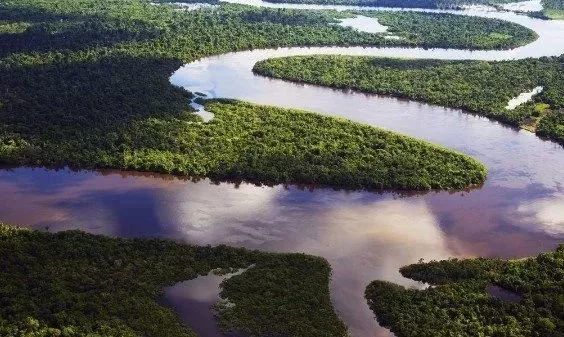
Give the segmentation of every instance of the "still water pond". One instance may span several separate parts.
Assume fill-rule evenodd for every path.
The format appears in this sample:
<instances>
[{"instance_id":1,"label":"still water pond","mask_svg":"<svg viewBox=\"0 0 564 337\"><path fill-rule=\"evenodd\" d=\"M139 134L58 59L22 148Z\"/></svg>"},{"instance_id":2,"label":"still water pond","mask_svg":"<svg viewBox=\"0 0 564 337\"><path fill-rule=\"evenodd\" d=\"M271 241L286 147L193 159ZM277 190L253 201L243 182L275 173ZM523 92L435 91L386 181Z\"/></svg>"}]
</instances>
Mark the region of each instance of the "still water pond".
<instances>
[{"instance_id":1,"label":"still water pond","mask_svg":"<svg viewBox=\"0 0 564 337\"><path fill-rule=\"evenodd\" d=\"M456 110L391 98L296 84L254 76L251 71L253 63L267 57L319 53L341 53L357 55L389 55L411 57L506 59L559 54L564 53L564 24L532 19L508 13L470 11L466 14L502 18L523 24L536 30L540 39L530 45L510 51L471 51L409 48L295 48L234 53L203 59L180 69L171 79L171 83L215 97L230 97L274 105L303 108L387 128L444 145L476 157L487 165L490 173L484 186L476 190L452 193L446 192L410 195L299 188L295 186L260 187L248 184L212 183L207 179L196 182L163 175L122 172L78 172L23 168L0 170L0 217L1 221L57 231L76 228L90 232L125 237L157 236L197 244L224 244L284 252L301 252L324 256L332 265L331 295L336 308L354 337L389 336L389 331L378 326L363 297L364 288L371 280L382 279L410 286L419 285L401 277L397 268L422 258L426 260L468 256L521 257L553 249L564 239L564 151L561 146L542 140L527 132L506 127L494 122ZM217 337L215 327L189 311L197 302L187 286L167 293L167 297L186 322L200 331L202 336ZM203 287L215 291L207 299L213 303L217 289L217 282Z\"/></svg>"}]
</instances>

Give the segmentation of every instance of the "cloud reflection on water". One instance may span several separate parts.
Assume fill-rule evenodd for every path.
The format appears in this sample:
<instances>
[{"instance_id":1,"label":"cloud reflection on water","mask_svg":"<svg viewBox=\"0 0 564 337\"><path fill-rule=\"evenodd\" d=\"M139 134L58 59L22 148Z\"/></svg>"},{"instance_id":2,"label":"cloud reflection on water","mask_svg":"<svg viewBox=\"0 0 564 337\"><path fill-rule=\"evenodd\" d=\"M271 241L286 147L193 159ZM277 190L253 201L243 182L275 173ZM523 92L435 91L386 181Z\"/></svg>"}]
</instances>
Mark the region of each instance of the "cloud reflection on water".
<instances>
[{"instance_id":1,"label":"cloud reflection on water","mask_svg":"<svg viewBox=\"0 0 564 337\"><path fill-rule=\"evenodd\" d=\"M558 236L562 237L564 234L564 195L558 195L550 197L538 199L521 204L518 208L518 212L523 216L523 222L537 224L539 230L554 236Z\"/></svg>"},{"instance_id":2,"label":"cloud reflection on water","mask_svg":"<svg viewBox=\"0 0 564 337\"><path fill-rule=\"evenodd\" d=\"M409 286L421 286L400 276L398 268L422 258L426 260L466 256L524 256L553 248L564 237L559 228L562 223L562 195L543 185L531 185L525 189L519 189L488 185L470 193L433 193L404 198L392 193L349 192L327 189L303 190L296 187L258 187L251 184L213 184L208 180L194 182L165 176L128 173L107 173L36 170L22 168L11 171L0 171L0 189L3 197L0 206L0 220L39 228L48 225L52 231L78 228L89 232L129 237L158 236L199 244L226 244L273 251L302 252L323 256L331 263L333 270L331 289L335 306L356 336L387 336L389 332L378 327L363 297L364 287L373 279L383 279ZM50 185L44 181L59 181Z\"/></svg>"}]
</instances>

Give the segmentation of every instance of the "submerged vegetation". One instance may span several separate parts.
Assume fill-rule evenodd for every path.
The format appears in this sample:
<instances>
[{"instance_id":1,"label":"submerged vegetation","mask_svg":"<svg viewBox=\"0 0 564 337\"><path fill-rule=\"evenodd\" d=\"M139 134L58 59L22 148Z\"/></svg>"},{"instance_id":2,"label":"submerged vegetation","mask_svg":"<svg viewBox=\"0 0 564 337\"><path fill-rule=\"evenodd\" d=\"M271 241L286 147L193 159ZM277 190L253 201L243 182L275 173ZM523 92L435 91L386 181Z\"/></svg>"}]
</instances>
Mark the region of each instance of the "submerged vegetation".
<instances>
[{"instance_id":1,"label":"submerged vegetation","mask_svg":"<svg viewBox=\"0 0 564 337\"><path fill-rule=\"evenodd\" d=\"M407 289L398 285L382 281L374 281L366 289L366 297L379 322L390 329L399 337L487 336L506 337L520 336L539 337L562 337L564 329L564 244L555 251L541 254L537 257L512 261L492 259L451 260L410 265L399 269L403 276L435 286L423 290ZM514 295L505 297L488 293L486 289L494 285Z\"/></svg>"},{"instance_id":2,"label":"submerged vegetation","mask_svg":"<svg viewBox=\"0 0 564 337\"><path fill-rule=\"evenodd\" d=\"M52 233L26 230L0 224L0 335L7 337L49 337L54 336L77 337L132 337L136 336L157 337L191 337L196 335L171 311L158 303L163 288L174 283L204 275L215 269L245 268L254 265L241 274L224 282L222 296L234 304L229 311L219 314L223 329L243 331L251 335L277 335L306 337L323 336L346 337L346 328L333 311L329 296L329 280L330 268L327 262L320 258L299 254L273 254L223 246L193 246L155 239L122 239L97 236L75 231ZM258 307L262 310L260 315L255 314Z\"/></svg>"},{"instance_id":3,"label":"submerged vegetation","mask_svg":"<svg viewBox=\"0 0 564 337\"><path fill-rule=\"evenodd\" d=\"M265 60L256 64L253 70L261 75L339 88L348 88L371 93L385 94L413 99L450 107L462 108L512 125L522 127L535 132L539 135L564 144L564 56L548 58L490 62L482 61L411 60L383 58L339 56L300 56ZM513 109L507 109L508 101L522 93L530 91L537 86L543 87L543 91L530 101Z\"/></svg>"},{"instance_id":4,"label":"submerged vegetation","mask_svg":"<svg viewBox=\"0 0 564 337\"><path fill-rule=\"evenodd\" d=\"M3 42L0 60L0 163L13 165L70 166L77 168L117 168L211 177L215 179L242 179L265 183L316 183L352 188L399 188L404 189L459 188L481 183L486 175L483 166L465 156L402 136L339 120L300 112L255 106L237 102L210 102L210 110L216 113L216 120L203 124L187 105L192 94L169 84L168 76L186 62L208 55L250 48L292 45L363 44L381 44L385 39L380 35L363 33L334 25L336 12L266 9L231 5L191 12L176 11L168 6L155 6L140 0L118 1L83 0L10 0L0 3L0 38ZM451 16L440 17L424 14L397 14L402 20L394 19L394 13L382 13L396 34L418 37L411 42L388 42L384 43L435 45L442 42L435 38L467 18ZM518 29L493 22L491 26L477 28L470 34L488 36L493 29ZM418 18L429 24L427 32L417 31L413 23ZM454 45L466 45L463 41L452 39Z\"/></svg>"}]
</instances>

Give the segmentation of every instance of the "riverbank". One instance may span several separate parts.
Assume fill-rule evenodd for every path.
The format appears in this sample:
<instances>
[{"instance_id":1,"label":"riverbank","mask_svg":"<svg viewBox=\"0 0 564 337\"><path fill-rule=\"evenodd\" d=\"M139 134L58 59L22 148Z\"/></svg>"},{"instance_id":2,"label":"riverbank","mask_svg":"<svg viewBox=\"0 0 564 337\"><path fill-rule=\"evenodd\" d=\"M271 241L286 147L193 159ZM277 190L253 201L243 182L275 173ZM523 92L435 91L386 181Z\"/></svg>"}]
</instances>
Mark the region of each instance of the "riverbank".
<instances>
[{"instance_id":1,"label":"riverbank","mask_svg":"<svg viewBox=\"0 0 564 337\"><path fill-rule=\"evenodd\" d=\"M272 59L259 62L254 66L253 71L264 76L337 88L357 90L368 93L381 94L427 102L448 107L459 108L535 132L540 136L564 144L564 95L561 91L564 86L564 77L561 70L564 62L562 58L530 59L498 62L426 60L414 60L383 58L337 56L309 56ZM537 87L541 88L541 92L514 106L508 103L520 95Z\"/></svg>"},{"instance_id":2,"label":"riverbank","mask_svg":"<svg viewBox=\"0 0 564 337\"><path fill-rule=\"evenodd\" d=\"M219 312L219 322L225 331L237 331L249 335L282 335L312 337L319 335L341 337L346 336L346 328L333 311L328 288L330 268L325 259L299 254L274 254L224 246L193 246L160 239L124 239L92 235L77 231L54 233L26 230L0 223L0 275L2 279L0 290L3 300L0 310L0 334L5 336L34 334L40 336L55 335L90 336L97 334L108 336L189 337L196 336L188 327L184 326L174 312L158 303L164 287L208 273L216 269L229 270L253 267L223 282L221 297L232 304Z\"/></svg>"},{"instance_id":3,"label":"riverbank","mask_svg":"<svg viewBox=\"0 0 564 337\"><path fill-rule=\"evenodd\" d=\"M369 280L380 279L412 285L397 273L397 268L423 257L428 260L460 256L519 256L535 254L554 247L562 233L559 215L564 163L561 148L522 132L455 110L390 98L288 84L253 76L250 71L256 57L273 55L273 49L207 57L188 66L201 71L186 78L201 83L201 91L212 97L235 97L269 105L279 105L316 111L398 131L437 143L477 157L490 168L490 177L482 189L455 193L448 192L399 197L394 193L345 192L322 188L303 190L296 186L257 187L250 184L213 183L206 179L194 182L171 176L147 173L52 170L21 168L0 171L0 188L4 197L0 207L1 218L39 228L49 226L54 230L78 228L92 232L131 237L165 237L200 244L226 244L279 251L302 251L326 257L333 268L331 295L340 316L348 324L352 336L388 336L388 331L378 326L361 295ZM125 40L116 50L134 57L129 61L84 71L76 55L115 56L116 49L93 48L66 59L58 53L29 52L19 58L28 69L35 70L54 61L68 61L71 67L67 74L62 66L51 71L72 84L51 92L41 90L42 81L28 80L25 87L40 91L45 103L57 97L68 102L65 109L39 109L8 135L7 148L26 144L18 135L34 136L37 131L57 132L66 123L84 123L85 127L74 135L78 140L95 127L90 118L109 119L101 125L110 125L132 116L162 118L173 102L179 101L178 109L185 108L189 99L180 91L168 97L169 82L165 77L183 62L236 50L302 43L311 31L318 44L336 44L340 40L307 17L291 24L286 21L294 18L286 11L277 11L274 18L261 21L263 16L250 15L240 27L235 13L218 15L223 21L207 13L198 12L185 21L179 20L161 26L158 11L168 18L169 9L154 9L147 13L165 32L169 29L181 35L182 40L166 35L150 42ZM330 48L310 50L338 53L390 53L423 57L437 54L447 58L470 57L490 59L554 55L561 45L548 24L502 13L460 12L469 15L499 16L540 31L541 38L525 48L503 52L478 52L422 49ZM88 94L91 87L81 74L115 90L94 90L100 97ZM106 132L107 144L121 144L120 133ZM47 113L54 111L61 124L43 123ZM278 54L304 52L304 48L277 50ZM103 77L115 74L131 73L106 82ZM240 40L244 34L256 34L257 40ZM161 63L149 60L153 54L167 59ZM62 8L71 7L79 2L69 0ZM37 121L42 128L29 127L29 122ZM122 8L110 15L125 15ZM205 23L210 31L199 29ZM154 86L165 91L152 91ZM187 31L174 30L186 26Z\"/></svg>"},{"instance_id":4,"label":"riverbank","mask_svg":"<svg viewBox=\"0 0 564 337\"><path fill-rule=\"evenodd\" d=\"M562 280L564 273L564 244L554 251L530 258L510 261L495 259L482 259L435 261L410 265L400 269L402 275L433 286L423 290L406 289L388 282L374 281L367 287L366 298L381 324L389 327L399 337L431 337L450 336L454 333L460 336L474 336L482 334L489 336L507 336L516 335L546 337L559 335L564 328L564 320L561 314L561 298L564 291ZM491 284L496 284L497 292L492 295L492 288Z\"/></svg>"},{"instance_id":5,"label":"riverbank","mask_svg":"<svg viewBox=\"0 0 564 337\"><path fill-rule=\"evenodd\" d=\"M223 4L219 9L179 12L168 6L156 6L134 1L123 8L101 5L97 0L83 0L71 3L66 0L50 0L40 4L32 0L2 3L3 13L35 28L4 34L8 47L2 51L4 57L0 61L0 71L7 80L0 85L1 117L5 123L0 132L0 162L4 164L55 167L132 169L227 180L236 179L268 184L285 183L319 184L347 188L392 189L457 189L479 185L485 178L485 168L459 156L434 158L435 164L418 170L411 168L420 159L412 155L393 170L383 162L376 163L374 157L364 157L355 150L360 141L365 143L377 139L359 135L359 140L346 144L351 152L324 151L324 142L300 143L300 138L284 139L289 148L302 149L294 153L279 153L280 142L266 150L263 144L252 150L242 137L234 143L216 132L218 124L200 124L186 103L193 97L190 93L170 86L165 77L180 66L180 59L192 60L206 55L256 47L292 45L347 44L449 46L476 48L503 48L530 41L536 35L529 28L500 20L440 13L376 13L394 32L406 38L392 41L376 34L368 34L335 25L335 12L261 9ZM451 31L460 24L473 27L467 39L460 39ZM279 163L295 155L300 157L300 165L287 167ZM295 121L287 120L273 135L289 132ZM349 133L351 125L339 121L342 134ZM241 27L235 39L229 35L233 26ZM436 180L439 172L444 173L447 166L451 172ZM425 23L426 30L419 28L415 22ZM379 171L380 178L368 177ZM346 172L337 180L336 172ZM249 126L253 121L238 121ZM337 159L329 163L329 154ZM397 172L404 172L407 176L399 177ZM214 36L213 40L205 39L210 34ZM400 158L393 154L387 159Z\"/></svg>"}]
</instances>

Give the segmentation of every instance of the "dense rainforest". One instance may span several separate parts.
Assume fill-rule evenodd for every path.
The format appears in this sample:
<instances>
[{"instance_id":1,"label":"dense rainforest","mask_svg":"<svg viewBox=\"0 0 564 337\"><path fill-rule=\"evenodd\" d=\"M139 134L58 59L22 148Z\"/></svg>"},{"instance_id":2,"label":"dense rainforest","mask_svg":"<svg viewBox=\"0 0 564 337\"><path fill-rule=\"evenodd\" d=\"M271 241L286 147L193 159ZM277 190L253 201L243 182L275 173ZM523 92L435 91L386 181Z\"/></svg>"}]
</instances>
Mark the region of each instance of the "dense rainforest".
<instances>
[{"instance_id":1,"label":"dense rainforest","mask_svg":"<svg viewBox=\"0 0 564 337\"><path fill-rule=\"evenodd\" d=\"M220 322L224 330L246 332L249 336L276 335L310 337L327 336L346 337L346 328L333 311L329 295L330 266L324 259L300 254L275 254L221 246L192 246L159 239L122 239L97 236L75 231L53 233L27 230L0 223L0 335L6 337L50 337L54 336L75 337L132 337L136 336L157 337L194 337L194 333L182 324L179 317L170 309L158 304L163 288L178 282L204 275L216 269L227 270L249 268L244 272L223 282L220 296L234 305L220 312Z\"/></svg>"},{"instance_id":2,"label":"dense rainforest","mask_svg":"<svg viewBox=\"0 0 564 337\"><path fill-rule=\"evenodd\" d=\"M544 16L550 19L564 20L564 1L562 0L542 0L542 4L544 8L543 12Z\"/></svg>"},{"instance_id":3,"label":"dense rainforest","mask_svg":"<svg viewBox=\"0 0 564 337\"><path fill-rule=\"evenodd\" d=\"M533 31L525 30L519 25L500 20L493 20L485 18L438 13L427 13L423 20L420 13L407 11L403 12L369 11L357 12L365 16L377 18L379 23L388 27L387 33L403 42L416 46L430 44L442 48L451 48L455 45L463 49L510 49L533 41L538 37ZM449 26L448 30L441 29L442 25ZM440 22L441 26L436 24Z\"/></svg>"},{"instance_id":4,"label":"dense rainforest","mask_svg":"<svg viewBox=\"0 0 564 337\"><path fill-rule=\"evenodd\" d=\"M492 62L480 61L410 60L384 58L338 56L308 56L271 59L257 63L254 68L255 72L267 76L340 88L349 88L365 92L383 94L423 101L445 106L460 108L535 132L539 135L564 144L564 56L547 58ZM507 109L508 101L539 86L544 90L534 97L532 101L521 105L514 109Z\"/></svg>"},{"instance_id":5,"label":"dense rainforest","mask_svg":"<svg viewBox=\"0 0 564 337\"><path fill-rule=\"evenodd\" d=\"M450 260L409 265L400 269L402 276L433 285L423 290L408 289L392 283L381 281L374 281L366 289L366 297L379 322L388 327L399 337L487 336L506 337L522 336L535 337L564 337L564 244L555 251L541 254L536 257L512 261L493 259Z\"/></svg>"},{"instance_id":6,"label":"dense rainforest","mask_svg":"<svg viewBox=\"0 0 564 337\"><path fill-rule=\"evenodd\" d=\"M389 40L378 34L363 33L336 25L337 19L353 13L256 8L248 6L228 5L195 11L179 11L169 5L151 5L148 1L134 0L8 0L0 3L0 37L3 47L0 53L0 157L1 164L59 167L132 169L212 177L216 179L243 179L263 183L319 183L352 188L457 188L482 182L485 176L485 168L469 158L408 138L334 119L267 107L258 107L236 102L216 102L211 109L217 109L217 120L203 124L187 104L193 95L169 84L168 76L184 63L209 55L245 49L294 45L412 45L486 48L525 43L534 37L531 31L521 26L499 21L451 15L388 13L377 13L396 35L405 36L405 40ZM468 33L469 39L462 39L456 33L460 27L472 27ZM492 39L497 30L513 38ZM259 127L273 131L267 134L251 133ZM313 123L317 129L305 132L305 123ZM295 166L282 165L291 157ZM416 22L425 26L424 30L417 28ZM305 137L290 137L303 132ZM237 116L255 116L248 120ZM238 129L246 132L235 135Z\"/></svg>"},{"instance_id":7,"label":"dense rainforest","mask_svg":"<svg viewBox=\"0 0 564 337\"><path fill-rule=\"evenodd\" d=\"M386 7L413 8L426 8L430 9L443 8L459 8L465 5L482 5L501 4L515 2L518 0L265 0L266 2L279 3L319 4L330 5L346 5L363 6ZM561 1L559 0L547 0L550 1Z\"/></svg>"},{"instance_id":8,"label":"dense rainforest","mask_svg":"<svg viewBox=\"0 0 564 337\"><path fill-rule=\"evenodd\" d=\"M545 8L552 9L557 9L564 10L564 1L562 0L542 0L542 3Z\"/></svg>"}]
</instances>

